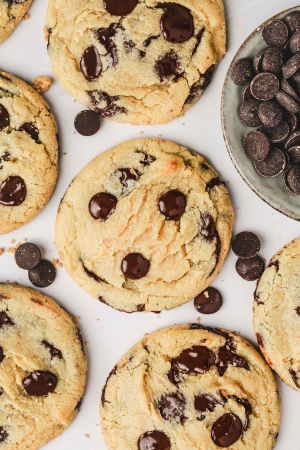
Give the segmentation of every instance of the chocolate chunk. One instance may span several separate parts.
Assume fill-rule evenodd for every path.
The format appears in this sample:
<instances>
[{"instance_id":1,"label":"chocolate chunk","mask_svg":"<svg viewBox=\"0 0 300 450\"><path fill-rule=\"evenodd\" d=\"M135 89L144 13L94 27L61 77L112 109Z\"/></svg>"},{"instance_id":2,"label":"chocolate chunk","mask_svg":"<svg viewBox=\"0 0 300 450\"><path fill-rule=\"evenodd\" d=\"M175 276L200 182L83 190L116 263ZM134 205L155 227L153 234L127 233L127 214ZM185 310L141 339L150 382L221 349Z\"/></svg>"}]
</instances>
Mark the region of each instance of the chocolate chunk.
<instances>
[{"instance_id":1,"label":"chocolate chunk","mask_svg":"<svg viewBox=\"0 0 300 450\"><path fill-rule=\"evenodd\" d=\"M5 356L4 353L3 349L0 345L0 364L2 362Z\"/></svg>"},{"instance_id":2,"label":"chocolate chunk","mask_svg":"<svg viewBox=\"0 0 300 450\"><path fill-rule=\"evenodd\" d=\"M253 66L251 60L247 59L241 59L236 62L236 63L232 70L231 78L234 83L240 86L244 86L250 82L254 74L253 70Z\"/></svg>"},{"instance_id":3,"label":"chocolate chunk","mask_svg":"<svg viewBox=\"0 0 300 450\"><path fill-rule=\"evenodd\" d=\"M74 125L77 132L84 136L90 136L96 134L100 128L101 124L101 118L99 114L98 114L94 111L89 110L85 110L80 112L76 115L74 122Z\"/></svg>"},{"instance_id":4,"label":"chocolate chunk","mask_svg":"<svg viewBox=\"0 0 300 450\"><path fill-rule=\"evenodd\" d=\"M291 164L300 164L300 145L298 145L296 146L290 147L287 151L288 156Z\"/></svg>"},{"instance_id":5,"label":"chocolate chunk","mask_svg":"<svg viewBox=\"0 0 300 450\"><path fill-rule=\"evenodd\" d=\"M260 120L265 127L276 127L282 122L283 118L283 111L282 109L275 100L269 100L265 102L264 102L259 105L258 112L258 116Z\"/></svg>"},{"instance_id":6,"label":"chocolate chunk","mask_svg":"<svg viewBox=\"0 0 300 450\"><path fill-rule=\"evenodd\" d=\"M114 195L104 192L100 193L96 193L91 199L89 203L89 211L91 215L94 219L98 219L107 220L115 211L118 200Z\"/></svg>"},{"instance_id":7,"label":"chocolate chunk","mask_svg":"<svg viewBox=\"0 0 300 450\"><path fill-rule=\"evenodd\" d=\"M253 65L255 73L258 73L262 71L262 64L264 53L266 52L267 48L264 47L256 54L253 61Z\"/></svg>"},{"instance_id":8,"label":"chocolate chunk","mask_svg":"<svg viewBox=\"0 0 300 450\"><path fill-rule=\"evenodd\" d=\"M191 53L192 57L195 54L202 40L203 35L205 30L204 28L201 28L198 33L197 33L195 37L196 41L196 43ZM206 87L205 85L204 89Z\"/></svg>"},{"instance_id":9,"label":"chocolate chunk","mask_svg":"<svg viewBox=\"0 0 300 450\"><path fill-rule=\"evenodd\" d=\"M299 388L300 388L300 384L298 380L298 376L296 372L296 371L291 368L290 370L289 368L289 372L296 387Z\"/></svg>"},{"instance_id":10,"label":"chocolate chunk","mask_svg":"<svg viewBox=\"0 0 300 450\"><path fill-rule=\"evenodd\" d=\"M105 118L108 117L113 117L111 116L122 114L127 112L126 108L118 105L115 103L119 100L119 96L110 96L107 92L96 90L92 90L94 91L89 91L89 95L91 99L91 103L93 108L100 116Z\"/></svg>"},{"instance_id":11,"label":"chocolate chunk","mask_svg":"<svg viewBox=\"0 0 300 450\"><path fill-rule=\"evenodd\" d=\"M232 248L235 255L241 258L250 258L255 256L259 253L261 246L260 241L256 234L248 231L239 233L235 236L232 242Z\"/></svg>"},{"instance_id":12,"label":"chocolate chunk","mask_svg":"<svg viewBox=\"0 0 300 450\"><path fill-rule=\"evenodd\" d=\"M211 430L211 436L213 441L217 446L222 447L228 447L232 445L241 437L243 430L242 423L238 416L232 413L226 413L218 419L214 423Z\"/></svg>"},{"instance_id":13,"label":"chocolate chunk","mask_svg":"<svg viewBox=\"0 0 300 450\"><path fill-rule=\"evenodd\" d=\"M24 378L22 383L24 388L28 395L40 397L41 396L46 396L54 391L56 387L57 383L57 377L52 373L48 371L44 371L36 370L38 371L31 372L28 376Z\"/></svg>"},{"instance_id":14,"label":"chocolate chunk","mask_svg":"<svg viewBox=\"0 0 300 450\"><path fill-rule=\"evenodd\" d=\"M276 99L279 104L287 111L295 114L299 113L300 109L299 103L298 103L290 96L284 92L283 91L279 91L276 95Z\"/></svg>"},{"instance_id":15,"label":"chocolate chunk","mask_svg":"<svg viewBox=\"0 0 300 450\"><path fill-rule=\"evenodd\" d=\"M281 81L281 87L282 91L283 91L291 97L298 103L300 102L300 99L298 95L295 91L291 85L287 80L283 78Z\"/></svg>"},{"instance_id":16,"label":"chocolate chunk","mask_svg":"<svg viewBox=\"0 0 300 450\"><path fill-rule=\"evenodd\" d=\"M161 26L164 36L166 40L172 43L182 43L187 41L193 36L194 32L194 24L193 17L190 10L182 5L175 3L165 3L165 11L161 19Z\"/></svg>"},{"instance_id":17,"label":"chocolate chunk","mask_svg":"<svg viewBox=\"0 0 300 450\"><path fill-rule=\"evenodd\" d=\"M9 436L7 432L4 427L0 426L0 442L4 442L8 437Z\"/></svg>"},{"instance_id":18,"label":"chocolate chunk","mask_svg":"<svg viewBox=\"0 0 300 450\"><path fill-rule=\"evenodd\" d=\"M295 54L300 52L300 31L296 31L292 36L289 42L289 46L291 53Z\"/></svg>"},{"instance_id":19,"label":"chocolate chunk","mask_svg":"<svg viewBox=\"0 0 300 450\"><path fill-rule=\"evenodd\" d=\"M95 32L97 38L100 43L104 46L107 53L111 57L113 66L114 66L118 63L118 59L117 48L115 43L113 39L115 36L118 30L124 30L124 28L118 23L112 23L106 28L100 28ZM129 47L129 42L127 42L127 43Z\"/></svg>"},{"instance_id":20,"label":"chocolate chunk","mask_svg":"<svg viewBox=\"0 0 300 450\"><path fill-rule=\"evenodd\" d=\"M98 282L98 283L102 282L106 281L105 280L101 278L93 272L87 269L83 262L81 261L84 272L91 278Z\"/></svg>"},{"instance_id":21,"label":"chocolate chunk","mask_svg":"<svg viewBox=\"0 0 300 450\"><path fill-rule=\"evenodd\" d=\"M245 126L254 127L260 126L261 124L258 114L260 103L258 100L254 99L250 99L250 100L242 102L239 109L239 116L240 120Z\"/></svg>"},{"instance_id":22,"label":"chocolate chunk","mask_svg":"<svg viewBox=\"0 0 300 450\"><path fill-rule=\"evenodd\" d=\"M263 132L259 131L252 131L247 134L243 141L243 147L247 155L251 160L262 161L266 158L269 152L270 148L270 143L268 138Z\"/></svg>"},{"instance_id":23,"label":"chocolate chunk","mask_svg":"<svg viewBox=\"0 0 300 450\"><path fill-rule=\"evenodd\" d=\"M54 281L56 277L56 271L54 266L50 261L46 260L41 260L38 265L34 267L35 268L29 270L28 274L30 282L35 286L38 287L43 288L48 286L52 284Z\"/></svg>"},{"instance_id":24,"label":"chocolate chunk","mask_svg":"<svg viewBox=\"0 0 300 450\"><path fill-rule=\"evenodd\" d=\"M291 33L292 32L293 33L297 31L300 31L300 11L293 11L285 16L283 20L287 25Z\"/></svg>"},{"instance_id":25,"label":"chocolate chunk","mask_svg":"<svg viewBox=\"0 0 300 450\"><path fill-rule=\"evenodd\" d=\"M250 84L249 82L247 85L243 86L242 90L241 91L241 97L242 101L247 101L253 98L252 93L251 95Z\"/></svg>"},{"instance_id":26,"label":"chocolate chunk","mask_svg":"<svg viewBox=\"0 0 300 450\"><path fill-rule=\"evenodd\" d=\"M290 128L290 132L294 132L297 129L298 125L298 119L296 115L291 113L288 113L288 111L285 115L285 119L287 122Z\"/></svg>"},{"instance_id":27,"label":"chocolate chunk","mask_svg":"<svg viewBox=\"0 0 300 450\"><path fill-rule=\"evenodd\" d=\"M156 61L155 65L155 69L159 77L161 82L167 79L177 79L181 74L179 71L180 65L179 58L177 54L172 50L166 54L160 59Z\"/></svg>"},{"instance_id":28,"label":"chocolate chunk","mask_svg":"<svg viewBox=\"0 0 300 450\"><path fill-rule=\"evenodd\" d=\"M156 158L152 155L143 153L144 152L138 152L141 153L144 155L144 159L139 162L145 167L151 165L155 160L156 162Z\"/></svg>"},{"instance_id":29,"label":"chocolate chunk","mask_svg":"<svg viewBox=\"0 0 300 450\"><path fill-rule=\"evenodd\" d=\"M1 131L8 126L9 126L10 122L10 119L9 114L7 110L4 106L0 104L0 131Z\"/></svg>"},{"instance_id":30,"label":"chocolate chunk","mask_svg":"<svg viewBox=\"0 0 300 450\"><path fill-rule=\"evenodd\" d=\"M275 97L279 90L280 86L278 78L274 74L270 73L259 73L252 80L250 85L250 89L252 96L258 100L264 101L265 100L269 100Z\"/></svg>"},{"instance_id":31,"label":"chocolate chunk","mask_svg":"<svg viewBox=\"0 0 300 450\"><path fill-rule=\"evenodd\" d=\"M162 395L160 399L157 402L157 407L159 410L162 417L166 420L178 420L182 423L184 422L185 418L184 414L185 410L186 401L184 396L180 393L173 393L171 394Z\"/></svg>"},{"instance_id":32,"label":"chocolate chunk","mask_svg":"<svg viewBox=\"0 0 300 450\"><path fill-rule=\"evenodd\" d=\"M262 67L265 72L268 72L273 73L277 75L281 75L282 71L282 67L284 63L284 53L282 49L280 48L270 47L266 49L265 50L262 60Z\"/></svg>"},{"instance_id":33,"label":"chocolate chunk","mask_svg":"<svg viewBox=\"0 0 300 450\"><path fill-rule=\"evenodd\" d=\"M300 316L300 307L297 307L296 310L297 315Z\"/></svg>"},{"instance_id":34,"label":"chocolate chunk","mask_svg":"<svg viewBox=\"0 0 300 450\"><path fill-rule=\"evenodd\" d=\"M284 170L287 164L286 157L280 149L273 147L264 161L255 161L254 166L256 170L261 176L266 177L275 177L280 175Z\"/></svg>"},{"instance_id":35,"label":"chocolate chunk","mask_svg":"<svg viewBox=\"0 0 300 450\"><path fill-rule=\"evenodd\" d=\"M10 317L9 317L5 311L1 311L0 314L0 329L6 326L13 326L14 324L14 323Z\"/></svg>"},{"instance_id":36,"label":"chocolate chunk","mask_svg":"<svg viewBox=\"0 0 300 450\"><path fill-rule=\"evenodd\" d=\"M201 235L205 237L207 240L211 240L217 237L218 233L216 228L216 224L214 219L213 218L210 214L201 214L202 223L200 231Z\"/></svg>"},{"instance_id":37,"label":"chocolate chunk","mask_svg":"<svg viewBox=\"0 0 300 450\"><path fill-rule=\"evenodd\" d=\"M300 68L300 54L297 54L293 56L283 65L282 70L283 75L286 79L290 78L298 72Z\"/></svg>"},{"instance_id":38,"label":"chocolate chunk","mask_svg":"<svg viewBox=\"0 0 300 450\"><path fill-rule=\"evenodd\" d=\"M238 396L233 395L229 397L233 399L237 402L237 403L241 405L244 409L246 417L245 423L243 427L244 430L248 430L247 429L249 425L249 417L252 413L253 410L251 405L249 401L247 399L238 397Z\"/></svg>"},{"instance_id":39,"label":"chocolate chunk","mask_svg":"<svg viewBox=\"0 0 300 450\"><path fill-rule=\"evenodd\" d=\"M264 27L262 34L263 38L267 45L275 47L283 47L287 41L289 36L289 33L287 25L282 21L280 20L274 20L270 22Z\"/></svg>"},{"instance_id":40,"label":"chocolate chunk","mask_svg":"<svg viewBox=\"0 0 300 450\"><path fill-rule=\"evenodd\" d=\"M237 260L236 265L236 269L238 273L241 277L247 281L252 281L256 280L261 276L265 269L265 263L263 259L258 255L254 257L246 259L240 258Z\"/></svg>"},{"instance_id":41,"label":"chocolate chunk","mask_svg":"<svg viewBox=\"0 0 300 450\"><path fill-rule=\"evenodd\" d=\"M137 169L131 168L121 168L116 171L119 173L120 173L120 183L126 188L127 188L129 184L127 183L131 180L133 180L135 181L139 179L141 175L141 174Z\"/></svg>"},{"instance_id":42,"label":"chocolate chunk","mask_svg":"<svg viewBox=\"0 0 300 450\"><path fill-rule=\"evenodd\" d=\"M292 193L296 195L300 195L300 166L292 166L294 167L289 168L285 174L284 179L285 187Z\"/></svg>"},{"instance_id":43,"label":"chocolate chunk","mask_svg":"<svg viewBox=\"0 0 300 450\"><path fill-rule=\"evenodd\" d=\"M22 124L20 128L20 131L25 131L34 141L38 143L39 141L39 131L33 123L29 122L26 122Z\"/></svg>"},{"instance_id":44,"label":"chocolate chunk","mask_svg":"<svg viewBox=\"0 0 300 450\"><path fill-rule=\"evenodd\" d=\"M209 394L203 394L195 396L194 402L194 406L196 410L202 413L209 411L209 412L213 412L218 403L218 402L215 397Z\"/></svg>"},{"instance_id":45,"label":"chocolate chunk","mask_svg":"<svg viewBox=\"0 0 300 450\"><path fill-rule=\"evenodd\" d=\"M186 196L181 192L177 190L171 190L162 195L159 200L158 204L160 212L166 217L166 220L172 220L176 221L180 219L184 213L186 208Z\"/></svg>"},{"instance_id":46,"label":"chocolate chunk","mask_svg":"<svg viewBox=\"0 0 300 450\"><path fill-rule=\"evenodd\" d=\"M153 430L155 431L150 431L145 433L139 438L138 443L138 449L141 450L171 450L171 443L169 439L166 434L161 431Z\"/></svg>"},{"instance_id":47,"label":"chocolate chunk","mask_svg":"<svg viewBox=\"0 0 300 450\"><path fill-rule=\"evenodd\" d=\"M82 72L87 80L91 81L96 79L97 78L98 78L102 71L102 65L99 53L96 47L94 46L89 46L84 52L81 58L80 63L80 67Z\"/></svg>"},{"instance_id":48,"label":"chocolate chunk","mask_svg":"<svg viewBox=\"0 0 300 450\"><path fill-rule=\"evenodd\" d=\"M121 16L125 16L131 13L137 5L138 4L138 0L104 0L105 6L107 11L112 15Z\"/></svg>"},{"instance_id":49,"label":"chocolate chunk","mask_svg":"<svg viewBox=\"0 0 300 450\"><path fill-rule=\"evenodd\" d=\"M38 246L32 243L26 242L18 247L14 255L16 264L21 268L25 270L29 270L32 269L37 266L41 259L41 254L40 250Z\"/></svg>"},{"instance_id":50,"label":"chocolate chunk","mask_svg":"<svg viewBox=\"0 0 300 450\"><path fill-rule=\"evenodd\" d=\"M287 149L291 147L296 145L300 145L300 130L296 130L298 131L295 131L291 134L290 135L285 142L285 148Z\"/></svg>"},{"instance_id":51,"label":"chocolate chunk","mask_svg":"<svg viewBox=\"0 0 300 450\"><path fill-rule=\"evenodd\" d=\"M62 359L62 352L46 340L43 340L42 343L44 347L48 350L49 350L51 357L51 359L58 358L58 359Z\"/></svg>"},{"instance_id":52,"label":"chocolate chunk","mask_svg":"<svg viewBox=\"0 0 300 450\"><path fill-rule=\"evenodd\" d=\"M171 366L171 370L175 369L176 374L176 369L180 372L188 374L195 373L202 374L208 371L215 363L216 358L214 352L205 346L194 346L183 351L176 359L172 360Z\"/></svg>"},{"instance_id":53,"label":"chocolate chunk","mask_svg":"<svg viewBox=\"0 0 300 450\"><path fill-rule=\"evenodd\" d=\"M196 310L200 313L205 314L211 314L215 313L221 308L223 301L222 297L219 291L216 289L212 287L208 287L207 289L195 297L194 302L194 306Z\"/></svg>"},{"instance_id":54,"label":"chocolate chunk","mask_svg":"<svg viewBox=\"0 0 300 450\"><path fill-rule=\"evenodd\" d=\"M218 372L220 376L223 376L227 370L229 365L233 365L233 366L238 368L242 368L249 371L249 364L244 358L240 356L235 353L235 347L232 342L227 340L226 344L219 348L217 356L217 364L216 362Z\"/></svg>"},{"instance_id":55,"label":"chocolate chunk","mask_svg":"<svg viewBox=\"0 0 300 450\"><path fill-rule=\"evenodd\" d=\"M26 197L27 192L25 183L23 179L19 176L10 176L1 183L0 188L0 204L7 206L17 206L21 205L24 201Z\"/></svg>"},{"instance_id":56,"label":"chocolate chunk","mask_svg":"<svg viewBox=\"0 0 300 450\"><path fill-rule=\"evenodd\" d=\"M125 277L133 280L137 280L142 278L146 276L149 271L150 267L150 261L143 256L142 254L138 253L130 253L125 257L123 259L121 265L121 269Z\"/></svg>"},{"instance_id":57,"label":"chocolate chunk","mask_svg":"<svg viewBox=\"0 0 300 450\"><path fill-rule=\"evenodd\" d=\"M284 142L289 135L290 131L290 128L287 122L283 121L277 127L273 128L265 128L263 129L264 133L268 136L269 140L273 143L279 143Z\"/></svg>"}]
</instances>

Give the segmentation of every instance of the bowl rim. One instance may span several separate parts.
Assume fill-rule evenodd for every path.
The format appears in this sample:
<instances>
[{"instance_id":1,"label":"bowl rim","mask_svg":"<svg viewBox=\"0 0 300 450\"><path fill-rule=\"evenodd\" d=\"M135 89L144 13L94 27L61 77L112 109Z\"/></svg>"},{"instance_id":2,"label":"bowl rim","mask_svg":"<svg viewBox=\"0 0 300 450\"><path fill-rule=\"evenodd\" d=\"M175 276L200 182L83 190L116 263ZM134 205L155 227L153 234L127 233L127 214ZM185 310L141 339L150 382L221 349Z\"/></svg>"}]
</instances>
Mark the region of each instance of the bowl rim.
<instances>
[{"instance_id":1,"label":"bowl rim","mask_svg":"<svg viewBox=\"0 0 300 450\"><path fill-rule=\"evenodd\" d=\"M239 58L242 51L248 44L251 39L260 32L263 27L269 22L289 13L295 11L300 11L300 4L282 11L272 16L256 27L240 46L236 52L228 68L225 78L222 90L221 103L221 121L223 138L227 149L227 151L234 166L240 176L249 187L261 200L280 213L296 221L300 221L300 215L293 215L293 213L284 209L274 205L271 201L267 200L260 192L258 187L248 179L236 161L231 148L233 147L229 133L227 130L227 120L225 117L225 95L228 84L231 80L230 74L234 65Z\"/></svg>"}]
</instances>

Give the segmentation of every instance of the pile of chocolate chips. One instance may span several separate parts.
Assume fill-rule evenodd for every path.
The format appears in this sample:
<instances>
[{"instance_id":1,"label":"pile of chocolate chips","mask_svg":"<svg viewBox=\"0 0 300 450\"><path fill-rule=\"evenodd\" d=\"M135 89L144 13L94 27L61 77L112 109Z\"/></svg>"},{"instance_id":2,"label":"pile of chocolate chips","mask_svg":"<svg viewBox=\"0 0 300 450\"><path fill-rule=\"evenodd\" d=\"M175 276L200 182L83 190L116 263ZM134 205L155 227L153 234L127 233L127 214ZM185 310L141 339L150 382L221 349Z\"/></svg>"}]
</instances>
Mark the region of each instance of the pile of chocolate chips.
<instances>
[{"instance_id":1,"label":"pile of chocolate chips","mask_svg":"<svg viewBox=\"0 0 300 450\"><path fill-rule=\"evenodd\" d=\"M295 195L300 195L300 127L299 123L300 103L300 11L295 11L288 14L281 20L272 20L263 28L262 36L267 46L261 49L253 59L239 59L232 70L232 79L234 83L242 87L239 114L241 123L248 127L255 127L256 131L250 131L243 140L243 146L246 154L253 162L256 170L262 177L276 177L283 173L284 185L289 192Z\"/></svg>"},{"instance_id":2,"label":"pile of chocolate chips","mask_svg":"<svg viewBox=\"0 0 300 450\"><path fill-rule=\"evenodd\" d=\"M236 268L237 272L241 277L247 281L252 281L256 280L261 276L265 269L265 262L263 258L258 254L260 250L261 246L260 240L254 233L247 231L237 234L233 240L232 245L232 249L235 254L238 258L236 264Z\"/></svg>"},{"instance_id":3,"label":"pile of chocolate chips","mask_svg":"<svg viewBox=\"0 0 300 450\"><path fill-rule=\"evenodd\" d=\"M15 253L15 260L17 265L21 268L28 271L29 280L34 286L42 288L46 287L52 284L56 277L56 271L54 265L49 261L45 259L41 259L41 252L39 248L36 244L28 242L20 245L17 249Z\"/></svg>"}]
</instances>

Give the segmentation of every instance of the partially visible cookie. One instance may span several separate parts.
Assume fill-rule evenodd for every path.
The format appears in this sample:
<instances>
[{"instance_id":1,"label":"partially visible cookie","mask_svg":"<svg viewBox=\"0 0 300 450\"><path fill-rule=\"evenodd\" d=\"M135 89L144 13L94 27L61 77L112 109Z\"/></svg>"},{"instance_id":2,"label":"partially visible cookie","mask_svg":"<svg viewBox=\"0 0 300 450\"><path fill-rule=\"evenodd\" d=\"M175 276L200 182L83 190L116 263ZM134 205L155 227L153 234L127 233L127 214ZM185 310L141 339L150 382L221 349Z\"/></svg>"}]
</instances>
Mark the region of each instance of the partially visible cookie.
<instances>
[{"instance_id":1,"label":"partially visible cookie","mask_svg":"<svg viewBox=\"0 0 300 450\"><path fill-rule=\"evenodd\" d=\"M226 29L224 13L223 0L180 0L176 2L149 0L129 0L125 1L105 0L50 0L47 14L46 25L49 35L48 51L51 59L54 72L64 87L78 100L104 117L120 122L136 124L153 124L167 122L181 115L197 101L208 84L215 66L222 58L226 49Z\"/></svg>"},{"instance_id":2,"label":"partially visible cookie","mask_svg":"<svg viewBox=\"0 0 300 450\"><path fill-rule=\"evenodd\" d=\"M226 257L231 240L233 221L233 211L228 191L216 172L203 157L173 142L159 139L137 139L122 143L100 155L88 164L71 183L59 207L56 225L56 245L65 268L78 283L95 298L117 309L128 312L139 311L159 311L172 308L191 300L208 286L220 271Z\"/></svg>"},{"instance_id":3,"label":"partially visible cookie","mask_svg":"<svg viewBox=\"0 0 300 450\"><path fill-rule=\"evenodd\" d=\"M238 450L269 450L274 447L278 433L280 413L279 400L276 383L272 372L263 359L246 340L235 334L225 330L201 327L196 325L184 325L163 329L146 336L125 355L112 370L103 389L101 410L103 434L109 450L214 450L223 447Z\"/></svg>"},{"instance_id":4,"label":"partially visible cookie","mask_svg":"<svg viewBox=\"0 0 300 450\"><path fill-rule=\"evenodd\" d=\"M300 237L287 245L273 257L271 261L258 283L254 300L254 324L258 343L266 359L270 365L284 382L293 388L300 391L300 270Z\"/></svg>"},{"instance_id":5,"label":"partially visible cookie","mask_svg":"<svg viewBox=\"0 0 300 450\"><path fill-rule=\"evenodd\" d=\"M7 39L7 38L14 30L24 16L27 12L33 0L0 0L0 43Z\"/></svg>"},{"instance_id":6,"label":"partially visible cookie","mask_svg":"<svg viewBox=\"0 0 300 450\"><path fill-rule=\"evenodd\" d=\"M34 290L11 284L0 284L0 447L4 450L36 450L63 432L77 414L85 388L87 367L79 329L75 321L51 299Z\"/></svg>"},{"instance_id":7,"label":"partially visible cookie","mask_svg":"<svg viewBox=\"0 0 300 450\"><path fill-rule=\"evenodd\" d=\"M28 222L35 217L48 201L54 188L57 178L58 150L57 131L56 124L47 104L41 96L31 87L26 83L10 74L0 71L0 234L9 232Z\"/></svg>"}]
</instances>

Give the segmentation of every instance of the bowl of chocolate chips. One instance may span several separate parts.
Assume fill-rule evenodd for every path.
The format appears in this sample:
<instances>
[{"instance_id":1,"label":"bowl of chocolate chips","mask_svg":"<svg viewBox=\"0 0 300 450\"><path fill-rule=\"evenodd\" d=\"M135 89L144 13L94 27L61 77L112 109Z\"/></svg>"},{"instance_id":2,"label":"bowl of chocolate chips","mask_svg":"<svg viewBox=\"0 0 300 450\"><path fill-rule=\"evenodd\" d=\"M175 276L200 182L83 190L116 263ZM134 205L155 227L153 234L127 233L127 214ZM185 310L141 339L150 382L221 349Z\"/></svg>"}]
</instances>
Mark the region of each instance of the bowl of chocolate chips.
<instances>
[{"instance_id":1,"label":"bowl of chocolate chips","mask_svg":"<svg viewBox=\"0 0 300 450\"><path fill-rule=\"evenodd\" d=\"M222 122L224 138L231 158L239 173L255 193L275 209L296 220L300 220L300 5L276 15L257 28L245 41L236 54L229 68L224 85L222 99Z\"/></svg>"}]
</instances>

